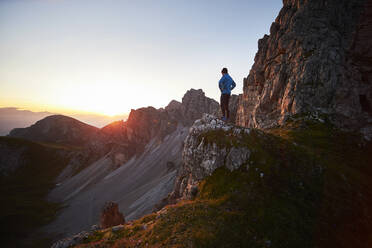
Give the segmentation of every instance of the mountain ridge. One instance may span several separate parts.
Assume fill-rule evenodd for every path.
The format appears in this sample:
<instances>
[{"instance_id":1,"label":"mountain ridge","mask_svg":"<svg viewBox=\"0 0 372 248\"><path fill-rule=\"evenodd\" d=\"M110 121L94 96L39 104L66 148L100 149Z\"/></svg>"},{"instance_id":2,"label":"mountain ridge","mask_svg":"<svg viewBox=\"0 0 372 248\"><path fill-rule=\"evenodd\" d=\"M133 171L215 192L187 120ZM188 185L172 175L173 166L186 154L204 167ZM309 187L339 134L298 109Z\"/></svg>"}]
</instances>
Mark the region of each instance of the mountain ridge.
<instances>
[{"instance_id":1,"label":"mountain ridge","mask_svg":"<svg viewBox=\"0 0 372 248\"><path fill-rule=\"evenodd\" d=\"M51 115L39 121L27 128L16 128L11 131L8 136L27 139L32 141L47 142L52 142L56 143L83 146L91 136L98 132L99 129L68 116L62 115Z\"/></svg>"}]
</instances>

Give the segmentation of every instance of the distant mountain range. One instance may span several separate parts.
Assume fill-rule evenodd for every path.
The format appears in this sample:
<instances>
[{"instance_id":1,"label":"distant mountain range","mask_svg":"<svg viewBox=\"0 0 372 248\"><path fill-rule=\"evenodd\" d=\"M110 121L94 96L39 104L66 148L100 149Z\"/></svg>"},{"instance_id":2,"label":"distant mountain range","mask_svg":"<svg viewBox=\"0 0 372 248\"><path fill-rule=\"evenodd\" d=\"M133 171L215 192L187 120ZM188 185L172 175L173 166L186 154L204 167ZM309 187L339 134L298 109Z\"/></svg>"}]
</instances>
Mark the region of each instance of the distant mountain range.
<instances>
[{"instance_id":1,"label":"distant mountain range","mask_svg":"<svg viewBox=\"0 0 372 248\"><path fill-rule=\"evenodd\" d=\"M18 108L12 107L5 107L0 109L0 136L4 136L8 134L12 129L17 128L22 128L27 127L39 120L51 115L55 115L58 113L46 112L35 112L28 110L23 110ZM127 119L127 115L120 115L111 117L102 115L90 114L73 114L69 116L91 125L100 128L114 121Z\"/></svg>"}]
</instances>

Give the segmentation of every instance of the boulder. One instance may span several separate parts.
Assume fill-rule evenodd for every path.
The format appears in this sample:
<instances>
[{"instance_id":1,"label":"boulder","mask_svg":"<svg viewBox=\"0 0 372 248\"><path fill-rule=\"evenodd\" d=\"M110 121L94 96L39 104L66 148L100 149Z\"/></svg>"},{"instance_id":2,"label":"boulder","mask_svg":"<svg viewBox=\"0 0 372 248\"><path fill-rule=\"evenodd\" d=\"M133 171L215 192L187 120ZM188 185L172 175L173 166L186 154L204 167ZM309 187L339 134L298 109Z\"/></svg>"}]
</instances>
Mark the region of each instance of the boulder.
<instances>
[{"instance_id":1,"label":"boulder","mask_svg":"<svg viewBox=\"0 0 372 248\"><path fill-rule=\"evenodd\" d=\"M244 137L250 133L250 129L235 126L224 122L212 115L204 114L202 118L194 122L185 141L182 158L183 162L175 182L174 191L165 199L159 204L159 208L167 204L171 204L181 199L191 199L197 195L198 191L198 183L206 177L211 175L218 168L224 166L231 171L235 170L246 164L250 157L251 153L250 149L245 146L234 147L230 142L234 139L238 141L244 139ZM215 142L209 142L207 139L208 135L221 137L221 144ZM222 144L225 140L228 144ZM229 137L228 141L225 137Z\"/></svg>"},{"instance_id":2,"label":"boulder","mask_svg":"<svg viewBox=\"0 0 372 248\"><path fill-rule=\"evenodd\" d=\"M104 207L101 214L100 219L100 224L101 228L106 228L123 224L125 223L125 220L123 214L119 212L118 208L118 204L113 202L107 202Z\"/></svg>"}]
</instances>

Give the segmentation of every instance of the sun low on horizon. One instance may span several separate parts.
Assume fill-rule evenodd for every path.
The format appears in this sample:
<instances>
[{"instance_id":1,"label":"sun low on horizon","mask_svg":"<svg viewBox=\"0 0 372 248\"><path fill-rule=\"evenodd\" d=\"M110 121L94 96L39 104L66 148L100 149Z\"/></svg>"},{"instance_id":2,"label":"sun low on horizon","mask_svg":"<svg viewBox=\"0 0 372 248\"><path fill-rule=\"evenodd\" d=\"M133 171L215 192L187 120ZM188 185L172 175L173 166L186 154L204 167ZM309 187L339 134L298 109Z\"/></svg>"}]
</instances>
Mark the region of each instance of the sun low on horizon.
<instances>
[{"instance_id":1,"label":"sun low on horizon","mask_svg":"<svg viewBox=\"0 0 372 248\"><path fill-rule=\"evenodd\" d=\"M0 107L18 107L34 111L46 111L67 113L74 112L86 112L112 116L130 113L131 109L150 106L158 108L164 107L172 100L180 101L187 90L194 88L203 90L207 96L219 100L219 91L217 83L221 76L220 72L222 67L228 67L231 75L237 84L234 94L241 94L243 78L247 76L257 50L257 40L269 31L271 23L283 3L279 0L261 1L257 0L247 1L238 0L230 1L176 1L166 0L154 1L142 0L138 1L60 0L5 0L0 2L0 93Z\"/></svg>"}]
</instances>

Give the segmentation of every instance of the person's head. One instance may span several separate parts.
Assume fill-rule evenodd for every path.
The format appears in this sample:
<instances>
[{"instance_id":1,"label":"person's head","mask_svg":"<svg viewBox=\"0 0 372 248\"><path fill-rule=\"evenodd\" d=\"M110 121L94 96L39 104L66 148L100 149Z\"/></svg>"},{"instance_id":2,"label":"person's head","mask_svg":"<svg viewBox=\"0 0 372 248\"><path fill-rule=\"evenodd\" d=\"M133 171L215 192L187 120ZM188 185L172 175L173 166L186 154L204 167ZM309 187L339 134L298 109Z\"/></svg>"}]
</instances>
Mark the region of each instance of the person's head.
<instances>
[{"instance_id":1,"label":"person's head","mask_svg":"<svg viewBox=\"0 0 372 248\"><path fill-rule=\"evenodd\" d=\"M223 68L221 72L223 74L227 74L228 73L228 69L227 68Z\"/></svg>"}]
</instances>

